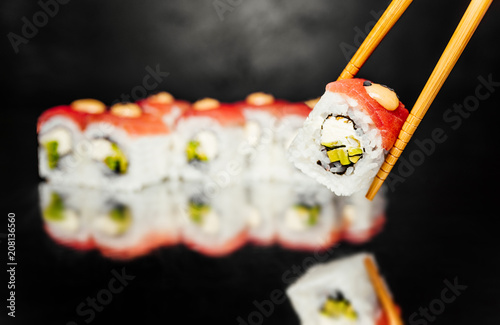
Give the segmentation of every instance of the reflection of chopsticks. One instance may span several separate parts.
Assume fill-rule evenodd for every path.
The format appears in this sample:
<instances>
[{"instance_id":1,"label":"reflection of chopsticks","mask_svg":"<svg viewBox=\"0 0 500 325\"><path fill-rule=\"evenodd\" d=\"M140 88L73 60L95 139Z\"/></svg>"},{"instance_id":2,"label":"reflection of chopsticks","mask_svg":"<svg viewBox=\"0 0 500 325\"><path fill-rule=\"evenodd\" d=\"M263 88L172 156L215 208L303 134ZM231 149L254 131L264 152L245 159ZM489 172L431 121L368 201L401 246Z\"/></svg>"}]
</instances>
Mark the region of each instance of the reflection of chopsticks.
<instances>
[{"instance_id":1,"label":"reflection of chopsticks","mask_svg":"<svg viewBox=\"0 0 500 325\"><path fill-rule=\"evenodd\" d=\"M380 275L376 266L372 258L368 257L364 260L365 266L371 282L384 311L385 311L389 325L402 325L403 323L396 308L391 296L387 290L386 286Z\"/></svg>"},{"instance_id":2,"label":"reflection of chopsticks","mask_svg":"<svg viewBox=\"0 0 500 325\"><path fill-rule=\"evenodd\" d=\"M437 64L428 80L403 126L395 143L373 181L367 193L366 197L371 200L375 196L395 164L439 91L480 22L493 0L472 0Z\"/></svg>"},{"instance_id":3,"label":"reflection of chopsticks","mask_svg":"<svg viewBox=\"0 0 500 325\"><path fill-rule=\"evenodd\" d=\"M413 0L393 0L375 25L344 69L337 80L353 78L365 62L403 13L411 3Z\"/></svg>"}]
</instances>

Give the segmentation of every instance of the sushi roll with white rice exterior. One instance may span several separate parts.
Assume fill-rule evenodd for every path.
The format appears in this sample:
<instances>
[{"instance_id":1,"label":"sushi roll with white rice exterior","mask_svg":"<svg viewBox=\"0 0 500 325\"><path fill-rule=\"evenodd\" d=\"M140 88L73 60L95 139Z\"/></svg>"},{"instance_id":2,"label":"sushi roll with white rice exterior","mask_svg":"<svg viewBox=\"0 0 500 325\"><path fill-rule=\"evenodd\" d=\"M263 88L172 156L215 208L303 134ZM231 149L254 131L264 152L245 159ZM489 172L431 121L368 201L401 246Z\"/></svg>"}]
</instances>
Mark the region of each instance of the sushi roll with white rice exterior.
<instances>
[{"instance_id":1,"label":"sushi roll with white rice exterior","mask_svg":"<svg viewBox=\"0 0 500 325\"><path fill-rule=\"evenodd\" d=\"M245 143L244 132L244 117L238 106L231 104L224 104L214 99L206 98L194 103L191 109L187 110L179 120L176 129L177 135L175 149L176 165L180 170L181 178L186 181L206 181L210 180L220 185L224 186L234 182L239 182L246 167L246 156L238 149Z\"/></svg>"},{"instance_id":2,"label":"sushi roll with white rice exterior","mask_svg":"<svg viewBox=\"0 0 500 325\"><path fill-rule=\"evenodd\" d=\"M40 176L51 182L72 185L80 183L82 176L82 171L86 162L88 145L87 147L82 134L85 127L87 115L92 114L99 114L105 111L106 108L104 104L94 99L84 99L74 101L71 105L65 106L58 106L47 110L39 117L37 126L39 149L38 148L39 170Z\"/></svg>"},{"instance_id":3,"label":"sushi roll with white rice exterior","mask_svg":"<svg viewBox=\"0 0 500 325\"><path fill-rule=\"evenodd\" d=\"M303 325L387 325L387 312L379 302L378 293L373 285L365 263L365 259L371 259L375 264L373 255L365 253L360 253L355 255L343 258L324 264L317 265L311 268L287 289L287 294L290 298L293 306Z\"/></svg>"},{"instance_id":4,"label":"sushi roll with white rice exterior","mask_svg":"<svg viewBox=\"0 0 500 325\"><path fill-rule=\"evenodd\" d=\"M170 149L172 139L169 128L154 116L143 113L138 105L131 103L121 103L111 107L110 111L102 114L90 116L84 134L90 145L89 154L89 162L86 166L81 184L85 186L108 190L131 191L138 190L148 185L157 184L166 178L171 167L173 169Z\"/></svg>"},{"instance_id":5,"label":"sushi roll with white rice exterior","mask_svg":"<svg viewBox=\"0 0 500 325\"><path fill-rule=\"evenodd\" d=\"M363 79L347 79L330 83L326 87L326 91L312 111L290 147L289 158L295 165L306 174L326 186L337 195L350 195L358 191L368 188L383 162L387 153L392 147L407 116L408 112L398 98L392 89Z\"/></svg>"}]
</instances>

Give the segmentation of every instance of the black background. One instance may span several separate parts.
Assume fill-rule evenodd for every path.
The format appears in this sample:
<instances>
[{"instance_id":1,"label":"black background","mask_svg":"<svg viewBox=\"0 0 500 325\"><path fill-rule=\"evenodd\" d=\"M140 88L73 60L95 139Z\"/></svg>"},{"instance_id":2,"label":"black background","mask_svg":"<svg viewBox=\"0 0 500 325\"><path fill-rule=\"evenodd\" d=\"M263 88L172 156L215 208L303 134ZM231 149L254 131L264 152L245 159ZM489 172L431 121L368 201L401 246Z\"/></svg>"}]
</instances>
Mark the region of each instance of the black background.
<instances>
[{"instance_id":1,"label":"black background","mask_svg":"<svg viewBox=\"0 0 500 325\"><path fill-rule=\"evenodd\" d=\"M181 247L160 250L149 256L127 263L118 263L104 259L96 253L74 253L53 243L42 231L37 192L36 118L44 109L80 98L93 97L109 103L140 86L149 66L170 73L155 90L167 90L177 97L193 101L208 96L227 101L239 100L252 91L265 91L289 100L304 100L322 95L325 84L336 79L350 57L345 57L341 44L357 47L362 36L357 31L374 22L373 14L385 9L389 1L242 1L220 18L212 1L68 1L15 53L7 35L12 32L22 37L23 17L30 21L42 9L36 1L3 1L0 6L3 103L0 128L2 143L2 219L0 229L6 229L8 211L16 213L18 265L16 322L6 316L7 308L0 307L1 324L65 324L71 320L83 325L86 319L76 315L76 306L89 296L93 296L109 282L112 269L119 270L123 266L136 277L92 323L116 324L132 321L151 324L202 323L237 324L237 316L245 318L256 309L252 302L268 299L274 289L284 290L287 285L281 281L281 275L294 264L300 265L309 254L285 251L277 247L263 248L247 247L226 258L210 259ZM498 237L498 161L497 127L500 104L500 86L479 104L478 109L461 119L459 127L443 119L444 112L474 95L480 76L500 82L499 2L493 4L403 155L407 162L419 148L416 144L431 138L433 130L440 127L446 136L413 172L389 194L388 222L383 233L367 244L355 247L343 244L336 248L331 258L354 251L367 250L374 252L407 322L412 314L440 296L445 278L469 286L432 324L498 324L500 320ZM395 88L403 102L411 109L469 1L421 1L414 2L361 70L358 75ZM297 320L288 301L276 307L273 316L264 319L265 324L296 324ZM6 240L2 239L0 256L6 257ZM7 297L6 284L0 284L3 302Z\"/></svg>"}]
</instances>

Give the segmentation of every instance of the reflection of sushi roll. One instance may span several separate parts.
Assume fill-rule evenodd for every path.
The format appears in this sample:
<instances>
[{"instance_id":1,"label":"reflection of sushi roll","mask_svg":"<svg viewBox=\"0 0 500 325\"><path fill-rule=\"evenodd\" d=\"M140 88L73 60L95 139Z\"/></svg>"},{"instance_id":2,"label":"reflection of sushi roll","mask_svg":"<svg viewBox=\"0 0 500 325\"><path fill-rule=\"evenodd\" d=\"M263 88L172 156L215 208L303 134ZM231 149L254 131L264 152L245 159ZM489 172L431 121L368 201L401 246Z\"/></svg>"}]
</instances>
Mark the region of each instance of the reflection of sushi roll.
<instances>
[{"instance_id":1,"label":"reflection of sushi roll","mask_svg":"<svg viewBox=\"0 0 500 325\"><path fill-rule=\"evenodd\" d=\"M217 193L210 195L206 194L202 184L194 183L186 183L184 186L184 212L182 218L182 223L183 243L188 247L203 254L211 256L221 256L229 254L236 250L245 244L247 240L247 219L245 214L247 211L244 191L241 186L228 186L224 188L220 188Z\"/></svg>"},{"instance_id":2,"label":"reflection of sushi roll","mask_svg":"<svg viewBox=\"0 0 500 325\"><path fill-rule=\"evenodd\" d=\"M40 176L57 183L76 184L81 180L81 171L83 167L86 156L85 145L84 147L82 132L85 126L85 121L88 114L102 113L105 109L105 105L97 100L86 99L74 101L70 106L58 106L45 111L40 117L37 125L39 148L39 172Z\"/></svg>"},{"instance_id":3,"label":"reflection of sushi roll","mask_svg":"<svg viewBox=\"0 0 500 325\"><path fill-rule=\"evenodd\" d=\"M141 109L135 104L130 103L126 104L117 104L111 107L111 112L90 116L84 134L89 143L90 148L89 152L90 160L87 165L82 183L87 186L106 189L121 190L137 190L147 185L158 183L167 177L170 169L170 153L171 139L168 128L156 117L142 113Z\"/></svg>"},{"instance_id":4,"label":"reflection of sushi roll","mask_svg":"<svg viewBox=\"0 0 500 325\"><path fill-rule=\"evenodd\" d=\"M160 93L150 96L143 100L138 101L138 103L144 111L145 113L153 115L159 116L162 120L169 128L173 128L177 120L182 114L186 110L189 108L190 104L186 101L176 100L170 93L164 92L160 92Z\"/></svg>"},{"instance_id":5,"label":"reflection of sushi roll","mask_svg":"<svg viewBox=\"0 0 500 325\"><path fill-rule=\"evenodd\" d=\"M279 193L279 187L281 186L271 183L262 183L256 182L251 184L248 195L249 199L248 221L249 231L249 240L254 243L262 245L269 245L274 243L277 233L276 215L278 211L279 204L276 200L280 198L275 194Z\"/></svg>"},{"instance_id":6,"label":"reflection of sushi roll","mask_svg":"<svg viewBox=\"0 0 500 325\"><path fill-rule=\"evenodd\" d=\"M96 190L90 190L92 196L90 226L97 247L104 256L120 259L127 259L143 255L161 246L176 244L180 240L176 221L170 216L168 195L165 185L157 185L135 192L108 192Z\"/></svg>"},{"instance_id":7,"label":"reflection of sushi roll","mask_svg":"<svg viewBox=\"0 0 500 325\"><path fill-rule=\"evenodd\" d=\"M176 140L177 156L181 158L179 165L181 176L184 180L191 181L209 178L218 179L224 179L223 182L234 180L241 172L245 166L245 156L239 153L238 148L244 143L244 117L237 105L223 104L214 99L205 99L194 103L192 108L185 112L178 122L176 130L178 136Z\"/></svg>"},{"instance_id":8,"label":"reflection of sushi roll","mask_svg":"<svg viewBox=\"0 0 500 325\"><path fill-rule=\"evenodd\" d=\"M357 192L350 196L341 198L340 208L343 227L343 239L344 239L352 243L362 243L368 241L381 230L385 222L385 214L386 200L384 191L379 191L380 195L378 195L371 201L366 199L363 192Z\"/></svg>"},{"instance_id":9,"label":"reflection of sushi roll","mask_svg":"<svg viewBox=\"0 0 500 325\"><path fill-rule=\"evenodd\" d=\"M338 195L348 195L368 187L395 141L408 113L392 89L361 79L349 79L333 82L327 85L325 93L312 111L290 148L290 158L298 168L327 187Z\"/></svg>"},{"instance_id":10,"label":"reflection of sushi roll","mask_svg":"<svg viewBox=\"0 0 500 325\"><path fill-rule=\"evenodd\" d=\"M306 104L301 102L293 103L285 102L279 111L279 118L278 125L276 129L276 148L274 154L275 167L274 175L274 179L280 181L301 181L308 178L292 164L287 160L287 152L292 142L309 114L311 110Z\"/></svg>"},{"instance_id":11,"label":"reflection of sushi roll","mask_svg":"<svg viewBox=\"0 0 500 325\"><path fill-rule=\"evenodd\" d=\"M281 245L290 249L313 250L320 250L328 248L338 241L340 233L340 227L334 200L334 195L329 191L313 182L301 183L300 186L291 186L288 184L282 184L281 188L275 191L281 196L276 199L276 204L279 204L280 210L277 215L278 231L278 239Z\"/></svg>"},{"instance_id":12,"label":"reflection of sushi roll","mask_svg":"<svg viewBox=\"0 0 500 325\"><path fill-rule=\"evenodd\" d=\"M387 313L379 301L377 292L372 283L365 265L365 258L374 259L370 254L361 253L325 264L312 267L296 282L287 289L287 293L303 325L333 325L340 324L379 325L386 324Z\"/></svg>"},{"instance_id":13,"label":"reflection of sushi roll","mask_svg":"<svg viewBox=\"0 0 500 325\"><path fill-rule=\"evenodd\" d=\"M42 183L39 188L41 213L44 223L44 228L48 235L56 242L62 245L81 250L87 250L92 249L94 245L87 222L88 214L86 211L87 193L84 189L60 185Z\"/></svg>"}]
</instances>

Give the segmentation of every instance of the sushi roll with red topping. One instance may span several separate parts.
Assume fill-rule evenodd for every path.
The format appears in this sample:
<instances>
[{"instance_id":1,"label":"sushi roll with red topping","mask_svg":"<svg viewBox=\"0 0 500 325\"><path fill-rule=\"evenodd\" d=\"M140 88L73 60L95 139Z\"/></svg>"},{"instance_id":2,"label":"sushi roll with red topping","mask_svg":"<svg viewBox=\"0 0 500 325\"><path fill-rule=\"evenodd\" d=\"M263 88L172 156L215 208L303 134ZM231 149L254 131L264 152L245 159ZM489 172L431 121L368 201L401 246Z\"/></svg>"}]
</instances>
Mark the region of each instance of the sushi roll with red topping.
<instances>
[{"instance_id":1,"label":"sushi roll with red topping","mask_svg":"<svg viewBox=\"0 0 500 325\"><path fill-rule=\"evenodd\" d=\"M380 168L388 152L392 147L409 113L399 99L393 90L385 86L362 79L347 79L329 83L326 87L326 91L312 111L290 147L289 156L295 165L306 174L320 182L338 195L346 196L367 188Z\"/></svg>"},{"instance_id":2,"label":"sushi roll with red topping","mask_svg":"<svg viewBox=\"0 0 500 325\"><path fill-rule=\"evenodd\" d=\"M377 275L376 281L386 286L382 289L374 284L373 275L366 265L368 258L373 266L376 263L372 254L360 253L352 256L342 258L329 263L317 265L311 268L287 289L287 294L290 298L291 302L303 325L345 325L349 324L368 325L382 325L395 324L388 321L390 319L400 318L398 308L392 303L392 299L383 279ZM382 302L380 298L383 294L390 302L390 306L387 301Z\"/></svg>"},{"instance_id":3,"label":"sushi roll with red topping","mask_svg":"<svg viewBox=\"0 0 500 325\"><path fill-rule=\"evenodd\" d=\"M275 171L275 166L276 128L278 124L279 113L285 101L275 99L272 95L260 92L250 94L244 101L236 103L240 106L245 118L245 136L246 144L243 149L248 152L248 168L245 172L246 179L251 182L268 181L273 179Z\"/></svg>"},{"instance_id":4,"label":"sushi roll with red topping","mask_svg":"<svg viewBox=\"0 0 500 325\"><path fill-rule=\"evenodd\" d=\"M311 109L304 102L284 102L279 111L279 118L276 129L274 158L273 179L277 181L299 182L308 181L308 177L306 176L291 163L287 158L287 153L292 142L302 127L306 119L311 112Z\"/></svg>"},{"instance_id":5,"label":"sushi roll with red topping","mask_svg":"<svg viewBox=\"0 0 500 325\"><path fill-rule=\"evenodd\" d=\"M145 113L159 116L164 123L171 129L175 126L175 124L178 119L190 106L188 102L180 100L175 99L170 93L166 92L162 92L152 95L136 103L142 108Z\"/></svg>"},{"instance_id":6,"label":"sushi roll with red topping","mask_svg":"<svg viewBox=\"0 0 500 325\"><path fill-rule=\"evenodd\" d=\"M176 127L176 151L175 155L176 165L180 170L181 178L187 181L197 181L210 179L219 184L225 184L235 181L240 178L246 166L246 157L239 149L244 143L244 128L245 120L240 108L236 105L221 103L215 99L207 98L194 103L190 109L186 111L180 119Z\"/></svg>"},{"instance_id":7,"label":"sushi roll with red topping","mask_svg":"<svg viewBox=\"0 0 500 325\"><path fill-rule=\"evenodd\" d=\"M137 104L129 103L120 103L111 107L109 112L89 116L85 130L84 135L89 144L88 161L81 184L87 186L101 189L130 191L140 189L148 185L159 183L168 176L172 167L171 152L172 141L170 130L157 116L145 114Z\"/></svg>"},{"instance_id":8,"label":"sushi roll with red topping","mask_svg":"<svg viewBox=\"0 0 500 325\"><path fill-rule=\"evenodd\" d=\"M105 105L99 101L92 99L75 100L71 105L63 106L58 106L47 110L39 117L37 127L39 148L38 152L39 160L39 173L41 177L53 182L61 184L78 184L82 177L82 170L86 159L87 149L86 143L83 139L82 133L86 123L87 116L91 114L99 114L105 111Z\"/></svg>"}]
</instances>

